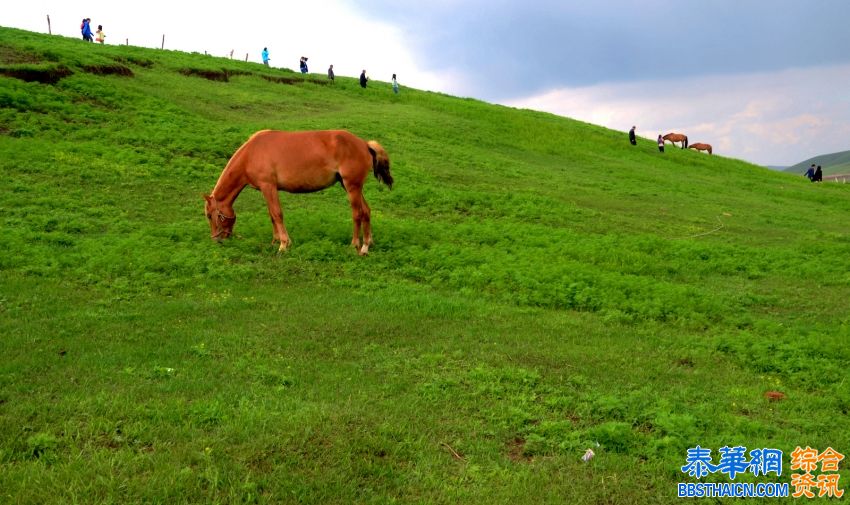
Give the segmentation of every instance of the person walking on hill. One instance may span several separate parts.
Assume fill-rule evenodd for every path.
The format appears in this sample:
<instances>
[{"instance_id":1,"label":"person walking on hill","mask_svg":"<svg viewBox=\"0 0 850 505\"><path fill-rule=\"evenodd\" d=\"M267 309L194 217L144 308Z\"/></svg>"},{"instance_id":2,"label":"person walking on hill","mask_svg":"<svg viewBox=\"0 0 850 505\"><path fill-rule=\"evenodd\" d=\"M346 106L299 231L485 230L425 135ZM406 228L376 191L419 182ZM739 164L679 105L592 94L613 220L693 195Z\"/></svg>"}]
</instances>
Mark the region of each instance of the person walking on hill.
<instances>
[{"instance_id":1,"label":"person walking on hill","mask_svg":"<svg viewBox=\"0 0 850 505\"><path fill-rule=\"evenodd\" d=\"M818 165L814 173L814 178L813 176L812 182L822 182L822 169L820 165Z\"/></svg>"},{"instance_id":2,"label":"person walking on hill","mask_svg":"<svg viewBox=\"0 0 850 505\"><path fill-rule=\"evenodd\" d=\"M90 25L90 18L84 18L81 25L81 31L83 40L90 42L94 42L93 41L92 33Z\"/></svg>"},{"instance_id":3,"label":"person walking on hill","mask_svg":"<svg viewBox=\"0 0 850 505\"><path fill-rule=\"evenodd\" d=\"M333 70L333 66L332 63L329 67L328 72L328 78L332 85L335 81L335 75Z\"/></svg>"},{"instance_id":4,"label":"person walking on hill","mask_svg":"<svg viewBox=\"0 0 850 505\"><path fill-rule=\"evenodd\" d=\"M664 151L664 140L662 136L659 133L657 141L659 151L663 153Z\"/></svg>"},{"instance_id":5,"label":"person walking on hill","mask_svg":"<svg viewBox=\"0 0 850 505\"><path fill-rule=\"evenodd\" d=\"M814 181L815 165L816 164L812 164L806 172L805 175L810 181Z\"/></svg>"},{"instance_id":6,"label":"person walking on hill","mask_svg":"<svg viewBox=\"0 0 850 505\"><path fill-rule=\"evenodd\" d=\"M98 25L98 28L96 33L97 35L96 41L101 44L104 44L105 40L105 34L104 34L102 25Z\"/></svg>"},{"instance_id":7,"label":"person walking on hill","mask_svg":"<svg viewBox=\"0 0 850 505\"><path fill-rule=\"evenodd\" d=\"M396 74L392 74L392 88L394 93L397 94L399 93L399 86L397 80Z\"/></svg>"},{"instance_id":8,"label":"person walking on hill","mask_svg":"<svg viewBox=\"0 0 850 505\"><path fill-rule=\"evenodd\" d=\"M366 75L366 70L364 69L361 74L359 78L359 81L362 88L366 88L367 86L368 78Z\"/></svg>"},{"instance_id":9,"label":"person walking on hill","mask_svg":"<svg viewBox=\"0 0 850 505\"><path fill-rule=\"evenodd\" d=\"M304 74L308 73L308 69L307 62L308 58L302 56L300 60L300 70L302 74Z\"/></svg>"},{"instance_id":10,"label":"person walking on hill","mask_svg":"<svg viewBox=\"0 0 850 505\"><path fill-rule=\"evenodd\" d=\"M268 48L266 47L265 46L261 54L264 66L269 66L269 61L270 61Z\"/></svg>"},{"instance_id":11,"label":"person walking on hill","mask_svg":"<svg viewBox=\"0 0 850 505\"><path fill-rule=\"evenodd\" d=\"M632 126L629 132L629 140L631 144L632 145L636 145L636 136L635 131L636 127Z\"/></svg>"}]
</instances>

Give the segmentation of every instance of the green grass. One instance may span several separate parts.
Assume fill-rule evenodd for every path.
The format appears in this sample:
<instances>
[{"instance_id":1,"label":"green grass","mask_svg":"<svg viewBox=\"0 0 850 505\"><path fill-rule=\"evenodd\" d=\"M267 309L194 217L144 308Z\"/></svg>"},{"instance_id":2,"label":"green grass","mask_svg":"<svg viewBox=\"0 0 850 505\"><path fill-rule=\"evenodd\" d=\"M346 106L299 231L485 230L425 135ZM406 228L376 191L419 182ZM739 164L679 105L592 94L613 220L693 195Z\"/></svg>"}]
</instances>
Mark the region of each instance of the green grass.
<instances>
[{"instance_id":1,"label":"green grass","mask_svg":"<svg viewBox=\"0 0 850 505\"><path fill-rule=\"evenodd\" d=\"M563 118L408 89L394 96L388 83L374 82L364 91L354 79L338 78L336 85L260 65L168 51L91 44L0 28L0 168L5 177L0 202L0 501L108 503L393 503L673 503L688 447L738 445L785 450L783 482L790 482L788 454L798 445L850 449L850 386L847 382L850 281L848 272L850 191L845 185L820 185L735 160L675 149L659 154L650 140L629 146L625 134ZM247 190L236 202L238 237L221 245L210 242L201 195L211 189L229 157L254 131L265 128L290 130L340 128L380 141L390 155L396 186L392 192L367 184L376 242L365 259L350 248L350 210L340 187L309 195L281 195L293 249L278 256L261 194ZM771 403L762 394L775 389L788 397ZM53 84L22 80L34 75L57 78ZM579 458L591 446L598 455L587 465Z\"/></svg>"}]
</instances>

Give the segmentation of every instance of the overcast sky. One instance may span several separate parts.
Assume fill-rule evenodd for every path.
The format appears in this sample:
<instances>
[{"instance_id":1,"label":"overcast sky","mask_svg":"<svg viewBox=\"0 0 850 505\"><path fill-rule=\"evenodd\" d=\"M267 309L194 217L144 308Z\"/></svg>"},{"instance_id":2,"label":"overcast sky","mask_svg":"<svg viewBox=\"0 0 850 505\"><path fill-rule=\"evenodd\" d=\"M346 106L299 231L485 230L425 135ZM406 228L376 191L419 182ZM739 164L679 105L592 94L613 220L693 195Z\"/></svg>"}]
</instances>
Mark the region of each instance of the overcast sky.
<instances>
[{"instance_id":1,"label":"overcast sky","mask_svg":"<svg viewBox=\"0 0 850 505\"><path fill-rule=\"evenodd\" d=\"M296 69L299 56L308 56L312 72L324 73L331 62L339 75L357 76L364 67L373 79L387 80L396 72L401 84L514 106L544 110L625 131L636 124L639 135L651 138L670 131L686 132L692 142L710 142L718 153L762 164L789 165L815 155L850 149L850 0L688 0L677 2L654 0L533 1L433 0L426 2L378 0L317 0L310 2L163 2L33 0L5 5L0 13L0 25L47 32L46 15L50 13L54 34L78 37L81 17L91 17L93 25L103 24L108 42L158 47L164 33L166 48L227 55L259 61L262 48L268 46L273 65Z\"/></svg>"}]
</instances>

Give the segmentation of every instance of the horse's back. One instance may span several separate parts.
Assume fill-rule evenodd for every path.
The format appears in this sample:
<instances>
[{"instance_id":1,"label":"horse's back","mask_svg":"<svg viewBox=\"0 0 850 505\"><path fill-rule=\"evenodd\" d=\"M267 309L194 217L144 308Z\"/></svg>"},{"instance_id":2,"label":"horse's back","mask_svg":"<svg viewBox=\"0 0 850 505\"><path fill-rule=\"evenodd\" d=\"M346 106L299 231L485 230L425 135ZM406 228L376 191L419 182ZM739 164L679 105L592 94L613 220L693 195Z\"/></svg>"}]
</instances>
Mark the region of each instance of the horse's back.
<instances>
[{"instance_id":1,"label":"horse's back","mask_svg":"<svg viewBox=\"0 0 850 505\"><path fill-rule=\"evenodd\" d=\"M321 190L335 183L343 171L350 171L350 167L362 167L361 170L371 168L371 156L365 141L345 130L329 130L292 132L276 130L263 130L254 134L246 143L246 173L253 186L260 182L273 181L280 189L291 192L307 192Z\"/></svg>"}]
</instances>

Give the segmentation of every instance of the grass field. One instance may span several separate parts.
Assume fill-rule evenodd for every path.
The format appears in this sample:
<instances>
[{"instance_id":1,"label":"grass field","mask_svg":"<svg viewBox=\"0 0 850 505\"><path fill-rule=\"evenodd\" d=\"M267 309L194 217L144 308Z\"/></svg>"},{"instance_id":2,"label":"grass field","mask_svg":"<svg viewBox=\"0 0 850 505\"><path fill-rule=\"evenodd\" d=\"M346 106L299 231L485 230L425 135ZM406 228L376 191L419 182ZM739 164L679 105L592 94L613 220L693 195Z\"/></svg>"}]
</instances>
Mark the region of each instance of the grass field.
<instances>
[{"instance_id":1,"label":"grass field","mask_svg":"<svg viewBox=\"0 0 850 505\"><path fill-rule=\"evenodd\" d=\"M850 386L846 379L850 361L849 187L819 184L736 160L670 148L661 156L650 139L630 147L625 134L560 117L404 88L395 96L387 83L373 82L364 90L347 77L328 87L321 78L203 55L94 44L0 28L0 252L0 503L674 503L677 483L694 480L681 472L688 447L776 447L786 453L782 477L738 477L736 481L790 482L789 455L796 446L850 450ZM211 189L229 157L254 131L266 128L291 130L345 128L388 149L396 184L392 191L367 183L376 243L363 259L350 246L350 211L342 189L281 197L293 249L278 256L262 196L246 190L236 203L238 237L220 245L210 241L201 195ZM785 394L780 402L764 398L768 390ZM586 464L580 458L590 447L597 456ZM728 482L720 473L707 481Z\"/></svg>"}]
</instances>

